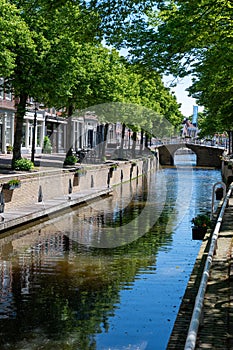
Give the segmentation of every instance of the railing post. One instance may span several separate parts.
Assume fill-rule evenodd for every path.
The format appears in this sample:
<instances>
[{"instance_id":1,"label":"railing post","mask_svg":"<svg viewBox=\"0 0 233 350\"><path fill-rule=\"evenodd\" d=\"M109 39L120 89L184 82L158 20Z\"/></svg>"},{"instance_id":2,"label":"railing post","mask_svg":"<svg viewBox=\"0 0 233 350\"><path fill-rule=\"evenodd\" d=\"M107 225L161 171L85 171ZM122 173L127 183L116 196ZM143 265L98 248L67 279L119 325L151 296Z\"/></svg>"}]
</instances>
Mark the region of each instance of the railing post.
<instances>
[{"instance_id":1,"label":"railing post","mask_svg":"<svg viewBox=\"0 0 233 350\"><path fill-rule=\"evenodd\" d=\"M216 187L220 185L221 187L218 188L223 188L223 197L227 196L226 195L226 184L223 182L218 182L213 185L212 193L212 197L211 212L211 221L213 218L214 211L215 199Z\"/></svg>"}]
</instances>

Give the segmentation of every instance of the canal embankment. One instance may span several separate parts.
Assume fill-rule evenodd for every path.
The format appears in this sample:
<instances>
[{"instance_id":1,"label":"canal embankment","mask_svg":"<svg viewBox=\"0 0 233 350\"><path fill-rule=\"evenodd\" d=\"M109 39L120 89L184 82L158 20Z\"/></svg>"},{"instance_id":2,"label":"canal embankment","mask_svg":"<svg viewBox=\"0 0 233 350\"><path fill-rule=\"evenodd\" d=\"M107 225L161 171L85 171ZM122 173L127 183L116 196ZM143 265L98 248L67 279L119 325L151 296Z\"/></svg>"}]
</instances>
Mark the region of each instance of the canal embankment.
<instances>
[{"instance_id":1,"label":"canal embankment","mask_svg":"<svg viewBox=\"0 0 233 350\"><path fill-rule=\"evenodd\" d=\"M54 213L110 194L112 186L135 179L157 168L159 163L153 155L148 157L127 161L111 161L101 164L94 164L78 165L74 167L62 167L62 162L60 166L46 168L43 163L35 172L7 172L0 177L0 184L1 188L0 199L0 204L2 221L0 223L0 232L5 231L13 227L50 215ZM10 187L11 181L17 182L17 186Z\"/></svg>"}]
</instances>

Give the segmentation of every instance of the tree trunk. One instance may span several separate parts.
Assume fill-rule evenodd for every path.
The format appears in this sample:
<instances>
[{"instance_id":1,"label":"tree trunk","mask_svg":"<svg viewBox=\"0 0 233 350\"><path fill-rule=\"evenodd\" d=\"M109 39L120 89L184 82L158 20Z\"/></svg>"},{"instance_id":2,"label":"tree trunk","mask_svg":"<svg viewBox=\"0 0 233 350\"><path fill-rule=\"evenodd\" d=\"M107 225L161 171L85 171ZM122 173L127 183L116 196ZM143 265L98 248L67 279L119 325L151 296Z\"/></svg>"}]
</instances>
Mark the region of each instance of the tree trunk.
<instances>
[{"instance_id":1,"label":"tree trunk","mask_svg":"<svg viewBox=\"0 0 233 350\"><path fill-rule=\"evenodd\" d=\"M143 129L141 129L141 132L140 135L141 133L140 138L140 154L142 154L143 148L143 139L144 133Z\"/></svg>"},{"instance_id":2,"label":"tree trunk","mask_svg":"<svg viewBox=\"0 0 233 350\"><path fill-rule=\"evenodd\" d=\"M136 156L136 146L137 136L137 132L135 131L133 131L132 140L133 140L132 149L132 158L135 158Z\"/></svg>"},{"instance_id":3,"label":"tree trunk","mask_svg":"<svg viewBox=\"0 0 233 350\"><path fill-rule=\"evenodd\" d=\"M145 147L148 148L148 145L149 137L147 133L145 135Z\"/></svg>"},{"instance_id":4,"label":"tree trunk","mask_svg":"<svg viewBox=\"0 0 233 350\"><path fill-rule=\"evenodd\" d=\"M21 93L19 97L19 100L16 105L15 122L14 140L13 151L12 165L12 169L14 169L14 165L16 160L21 159L21 152L22 136L24 117L26 113L26 106L27 98L28 98L27 94Z\"/></svg>"},{"instance_id":5,"label":"tree trunk","mask_svg":"<svg viewBox=\"0 0 233 350\"><path fill-rule=\"evenodd\" d=\"M67 123L67 135L66 148L66 152L71 148L72 148L76 147L77 141L78 140L73 140L72 129L72 117L74 108L72 104L70 104L67 109L67 114L68 118Z\"/></svg>"},{"instance_id":6,"label":"tree trunk","mask_svg":"<svg viewBox=\"0 0 233 350\"><path fill-rule=\"evenodd\" d=\"M107 138L109 125L107 122L104 126L104 139L102 147L102 160L105 156L106 150Z\"/></svg>"},{"instance_id":7,"label":"tree trunk","mask_svg":"<svg viewBox=\"0 0 233 350\"><path fill-rule=\"evenodd\" d=\"M125 136L125 132L126 126L124 122L122 125L121 140L120 148L119 153L119 158L122 159L123 157L124 140Z\"/></svg>"}]
</instances>

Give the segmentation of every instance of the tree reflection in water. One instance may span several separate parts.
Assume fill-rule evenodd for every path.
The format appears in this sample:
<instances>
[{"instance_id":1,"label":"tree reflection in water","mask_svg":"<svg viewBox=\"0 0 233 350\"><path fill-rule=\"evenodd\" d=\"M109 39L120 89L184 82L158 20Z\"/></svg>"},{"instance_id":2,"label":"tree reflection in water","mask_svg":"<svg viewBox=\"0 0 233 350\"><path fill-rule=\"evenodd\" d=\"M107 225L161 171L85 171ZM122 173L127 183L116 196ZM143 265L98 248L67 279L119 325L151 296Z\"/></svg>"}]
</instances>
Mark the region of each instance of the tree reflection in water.
<instances>
[{"instance_id":1,"label":"tree reflection in water","mask_svg":"<svg viewBox=\"0 0 233 350\"><path fill-rule=\"evenodd\" d=\"M102 332L108 333L110 325L109 321L121 307L121 290L133 290L135 280L139 278L141 271L145 274L156 273L156 263L158 252L163 247L169 249L173 240L173 232L167 232L166 227L173 204L176 200L176 187L174 183L169 192L168 204L154 225L150 226L150 218L144 217L145 225L148 225L148 232L144 235L133 241L115 248L101 249L88 245L81 244L77 239L77 234L85 235L92 230L91 234L99 237L106 232L108 227L119 227L134 219L141 213L148 198L148 183L141 178L137 185L133 183L124 184L114 198L106 198L100 203L96 202L72 212L65 213L60 217L42 221L32 227L27 227L19 232L13 232L2 237L0 241L1 263L1 287L0 330L1 334L0 343L0 349L76 349L97 349L96 336Z\"/></svg>"}]
</instances>

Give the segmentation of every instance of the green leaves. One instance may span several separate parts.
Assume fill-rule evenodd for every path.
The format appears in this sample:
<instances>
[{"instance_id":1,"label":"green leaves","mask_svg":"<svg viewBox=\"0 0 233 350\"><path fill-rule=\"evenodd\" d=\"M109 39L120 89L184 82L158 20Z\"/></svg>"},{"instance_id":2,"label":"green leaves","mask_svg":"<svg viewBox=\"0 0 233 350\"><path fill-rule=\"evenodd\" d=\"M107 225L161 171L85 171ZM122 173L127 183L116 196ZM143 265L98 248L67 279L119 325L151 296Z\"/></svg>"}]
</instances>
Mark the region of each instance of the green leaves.
<instances>
[{"instance_id":1,"label":"green leaves","mask_svg":"<svg viewBox=\"0 0 233 350\"><path fill-rule=\"evenodd\" d=\"M209 120L209 125L213 119L217 121L213 125L223 126L229 128L233 127L232 99L233 85L233 43L232 38L233 34L232 1L226 0L195 0L191 1L173 0L168 1L159 1L157 9L147 13L147 20L144 20L144 30L140 24L133 28L132 34L122 41L127 42L134 62L139 62L143 65L162 72L168 72L176 76L183 77L188 74L192 74L194 78L193 86L189 90L192 96L196 98L198 103L205 106L206 110L206 116Z\"/></svg>"},{"instance_id":2,"label":"green leaves","mask_svg":"<svg viewBox=\"0 0 233 350\"><path fill-rule=\"evenodd\" d=\"M145 14L152 10L153 2L148 0L142 1L110 1L106 0L96 1L80 1L72 0L64 1L38 0L34 1L24 0L3 0L0 5L0 76L4 76L19 102L17 106L16 120L19 125L17 129L18 135L15 139L14 147L18 155L14 152L14 157L19 158L21 126L26 109L26 101L29 96L49 107L59 108L64 107L71 113L76 109L86 108L92 105L108 103L122 103L142 105L157 115L164 116L172 122L178 123L181 118L175 98L164 87L159 74L134 64L121 57L115 49L110 50L102 46L101 42L105 36L107 42L115 42L120 45L124 42L133 42L135 49L141 51L140 58L146 57L141 48L145 35L139 40L135 35L138 29L153 34L152 28L147 28L147 18ZM150 129L153 125L153 118L142 116L140 121L139 114L135 121L141 128L147 123Z\"/></svg>"},{"instance_id":3,"label":"green leaves","mask_svg":"<svg viewBox=\"0 0 233 350\"><path fill-rule=\"evenodd\" d=\"M21 19L20 13L14 5L5 0L2 0L0 4L0 76L4 77L11 76L16 65L17 53L17 47L21 47L28 48L33 51L33 41L28 27L25 22Z\"/></svg>"}]
</instances>

